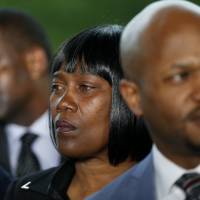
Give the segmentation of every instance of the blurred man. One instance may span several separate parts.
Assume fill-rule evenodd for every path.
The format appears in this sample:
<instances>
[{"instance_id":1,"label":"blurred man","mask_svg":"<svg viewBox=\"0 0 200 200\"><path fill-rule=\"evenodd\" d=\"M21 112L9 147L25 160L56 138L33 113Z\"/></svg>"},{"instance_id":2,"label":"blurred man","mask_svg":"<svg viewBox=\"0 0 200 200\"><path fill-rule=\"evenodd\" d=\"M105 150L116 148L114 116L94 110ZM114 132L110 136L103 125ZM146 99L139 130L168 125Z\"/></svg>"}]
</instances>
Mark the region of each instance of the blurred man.
<instances>
[{"instance_id":1,"label":"blurred man","mask_svg":"<svg viewBox=\"0 0 200 200\"><path fill-rule=\"evenodd\" d=\"M1 132L0 135L0 165L14 175L22 176L28 173L58 165L59 157L53 146L49 135L48 120L48 112L47 114L49 93L48 84L48 67L51 53L47 37L43 30L37 22L28 15L18 11L6 9L1 9L0 12L0 109Z\"/></svg>"},{"instance_id":2,"label":"blurred man","mask_svg":"<svg viewBox=\"0 0 200 200\"><path fill-rule=\"evenodd\" d=\"M123 68L127 79L121 82L121 91L124 98L134 113L139 116L143 116L149 128L153 140L155 144L150 155L135 167L98 193L91 198L97 200L103 199L106 200L135 200L195 200L200 199L200 95L200 7L186 1L169 0L167 1L159 1L150 5L135 17L126 27L122 35L121 44L121 56Z\"/></svg>"}]
</instances>

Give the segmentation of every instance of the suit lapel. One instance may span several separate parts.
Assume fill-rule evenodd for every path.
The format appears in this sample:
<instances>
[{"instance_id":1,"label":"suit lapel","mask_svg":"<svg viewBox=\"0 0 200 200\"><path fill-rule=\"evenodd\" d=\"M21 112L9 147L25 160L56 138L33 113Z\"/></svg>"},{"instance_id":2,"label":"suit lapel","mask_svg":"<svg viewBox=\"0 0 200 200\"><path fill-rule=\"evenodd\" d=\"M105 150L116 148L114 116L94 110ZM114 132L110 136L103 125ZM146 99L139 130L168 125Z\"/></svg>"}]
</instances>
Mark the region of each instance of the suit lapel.
<instances>
[{"instance_id":1,"label":"suit lapel","mask_svg":"<svg viewBox=\"0 0 200 200\"><path fill-rule=\"evenodd\" d=\"M136 192L133 199L144 200L155 200L155 192L154 173L154 168L152 156L152 153L150 153L138 166L135 170L132 175L137 179L136 182L135 186L136 186L135 190Z\"/></svg>"}]
</instances>

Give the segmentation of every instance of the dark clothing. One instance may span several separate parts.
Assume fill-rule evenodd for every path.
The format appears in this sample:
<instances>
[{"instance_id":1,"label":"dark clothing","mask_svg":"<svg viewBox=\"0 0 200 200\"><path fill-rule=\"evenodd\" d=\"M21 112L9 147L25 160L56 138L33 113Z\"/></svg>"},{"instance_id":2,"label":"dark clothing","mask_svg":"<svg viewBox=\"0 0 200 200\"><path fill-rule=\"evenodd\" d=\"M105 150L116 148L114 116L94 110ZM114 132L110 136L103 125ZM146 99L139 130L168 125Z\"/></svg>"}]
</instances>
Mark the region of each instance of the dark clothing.
<instances>
[{"instance_id":1,"label":"dark clothing","mask_svg":"<svg viewBox=\"0 0 200 200\"><path fill-rule=\"evenodd\" d=\"M11 180L11 177L7 174L9 173L6 173L1 167L0 170L0 199L3 199L9 184L10 184Z\"/></svg>"},{"instance_id":2,"label":"dark clothing","mask_svg":"<svg viewBox=\"0 0 200 200\"><path fill-rule=\"evenodd\" d=\"M1 123L0 126L0 166L10 174L12 174L11 171L11 167L9 162L10 158L9 160L8 146L8 143L5 131L4 132L4 127Z\"/></svg>"},{"instance_id":3,"label":"dark clothing","mask_svg":"<svg viewBox=\"0 0 200 200\"><path fill-rule=\"evenodd\" d=\"M8 200L25 200L23 199L32 200L69 200L69 197L66 196L66 192L70 184L75 172L74 163L75 162L67 160L65 163L58 167L56 167L36 173L25 177L15 181L10 187L8 191L8 193L5 199Z\"/></svg>"}]
</instances>

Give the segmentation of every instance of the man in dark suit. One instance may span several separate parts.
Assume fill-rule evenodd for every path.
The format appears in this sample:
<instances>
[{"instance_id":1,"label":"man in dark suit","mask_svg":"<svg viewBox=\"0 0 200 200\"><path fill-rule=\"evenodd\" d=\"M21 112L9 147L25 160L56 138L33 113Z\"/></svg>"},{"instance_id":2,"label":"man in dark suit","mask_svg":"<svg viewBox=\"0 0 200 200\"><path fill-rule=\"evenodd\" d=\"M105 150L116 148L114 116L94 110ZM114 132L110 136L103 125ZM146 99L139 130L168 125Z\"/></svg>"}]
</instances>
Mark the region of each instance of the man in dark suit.
<instances>
[{"instance_id":1,"label":"man in dark suit","mask_svg":"<svg viewBox=\"0 0 200 200\"><path fill-rule=\"evenodd\" d=\"M90 200L180 200L193 200L200 199L200 90L200 7L192 3L185 1L170 0L166 1L159 1L150 5L137 15L126 27L122 35L120 48L122 64L126 77L121 83L120 89L122 94L128 105L137 116L143 116L151 133L154 144L152 151L143 161L90 198Z\"/></svg>"},{"instance_id":2,"label":"man in dark suit","mask_svg":"<svg viewBox=\"0 0 200 200\"><path fill-rule=\"evenodd\" d=\"M1 123L0 140L0 165L10 173L15 176L22 176L29 172L56 166L59 162L59 156L52 143L49 134L48 117L49 83L49 61L51 57L51 49L46 35L42 27L30 16L25 13L11 9L0 9L0 109L0 119Z\"/></svg>"},{"instance_id":3,"label":"man in dark suit","mask_svg":"<svg viewBox=\"0 0 200 200\"><path fill-rule=\"evenodd\" d=\"M10 184L11 180L11 178L0 166L0 191L1 199L3 199L9 184Z\"/></svg>"}]
</instances>

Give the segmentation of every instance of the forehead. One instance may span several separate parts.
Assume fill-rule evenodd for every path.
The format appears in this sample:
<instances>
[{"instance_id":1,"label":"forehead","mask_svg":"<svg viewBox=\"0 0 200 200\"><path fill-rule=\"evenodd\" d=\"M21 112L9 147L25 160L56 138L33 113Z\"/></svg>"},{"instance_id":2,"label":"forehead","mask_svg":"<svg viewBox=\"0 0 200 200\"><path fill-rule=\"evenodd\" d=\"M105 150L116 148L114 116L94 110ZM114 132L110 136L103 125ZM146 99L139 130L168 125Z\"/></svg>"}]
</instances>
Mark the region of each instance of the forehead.
<instances>
[{"instance_id":1,"label":"forehead","mask_svg":"<svg viewBox=\"0 0 200 200\"><path fill-rule=\"evenodd\" d=\"M162 44L160 48L161 52L161 58L169 58L174 57L174 59L178 59L179 56L184 55L188 57L195 57L199 59L200 59L200 47L199 49L200 43L200 27L198 28L199 30L197 30L197 27L196 26L188 25L188 26L181 28L177 31L173 32L166 37L162 42Z\"/></svg>"},{"instance_id":2,"label":"forehead","mask_svg":"<svg viewBox=\"0 0 200 200\"><path fill-rule=\"evenodd\" d=\"M188 57L193 57L200 58L200 51L199 47L200 43L200 16L185 11L173 9L164 13L158 14L144 33L143 38L141 42L143 52L146 56L143 60L146 66L150 66L152 67L157 66L161 62L165 62L175 60L184 55Z\"/></svg>"},{"instance_id":3,"label":"forehead","mask_svg":"<svg viewBox=\"0 0 200 200\"><path fill-rule=\"evenodd\" d=\"M150 37L158 39L153 41L155 42L156 41L160 42L171 35L171 34L178 33L182 34L181 33L180 29L182 30L189 29L199 31L200 29L200 14L193 13L193 12L174 7L171 7L173 8L160 10L153 18L151 22L149 24L144 32L144 36L143 37L144 39Z\"/></svg>"},{"instance_id":4,"label":"forehead","mask_svg":"<svg viewBox=\"0 0 200 200\"><path fill-rule=\"evenodd\" d=\"M14 67L21 66L24 64L20 64L23 62L22 55L21 57L19 53L17 53L17 49L16 51L10 44L8 44L5 42L1 40L0 41L0 66L3 67L1 66L7 67L5 66L9 67L16 66Z\"/></svg>"},{"instance_id":5,"label":"forehead","mask_svg":"<svg viewBox=\"0 0 200 200\"><path fill-rule=\"evenodd\" d=\"M182 52L183 48L189 44L189 40L193 40L192 39L194 33L196 35L200 33L200 9L198 6L198 13L192 9L186 9L179 7L175 6L171 6L157 10L153 10L151 15L148 16L148 12L143 12L136 17L127 27L122 35L121 42L121 51L122 65L124 69L126 77L135 81L139 82L142 80L143 74L150 69L152 72L152 67L158 66L158 62L162 59L167 55L170 56L169 50L166 54L166 50L171 46L175 52L175 47L174 43L179 41L179 47L180 49L176 49L177 52ZM181 48L181 43L186 35L182 35L182 31L187 29L194 32L188 36L187 42L185 42ZM141 17L147 19L145 25L141 26L139 25L141 21ZM168 41L172 41L170 45L168 45ZM179 39L181 35L183 39ZM147 13L147 16L143 15Z\"/></svg>"}]
</instances>

